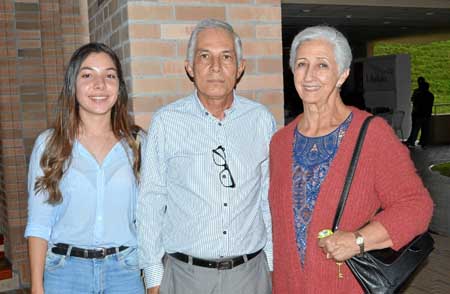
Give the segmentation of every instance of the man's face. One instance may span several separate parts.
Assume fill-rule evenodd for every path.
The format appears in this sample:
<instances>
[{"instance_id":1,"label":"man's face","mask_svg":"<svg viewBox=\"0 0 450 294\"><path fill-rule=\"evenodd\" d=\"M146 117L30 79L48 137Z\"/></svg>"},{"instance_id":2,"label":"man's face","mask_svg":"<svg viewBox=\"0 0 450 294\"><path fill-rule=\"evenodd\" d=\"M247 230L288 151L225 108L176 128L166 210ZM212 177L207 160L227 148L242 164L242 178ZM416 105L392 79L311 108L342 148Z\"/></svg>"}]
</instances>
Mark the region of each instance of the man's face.
<instances>
[{"instance_id":1,"label":"man's face","mask_svg":"<svg viewBox=\"0 0 450 294\"><path fill-rule=\"evenodd\" d=\"M218 100L223 100L232 99L233 95L233 90L237 80L243 72L245 61L241 60L240 66L237 65L238 61L236 56L233 38L231 34L224 29L216 28L212 28L201 31L197 36L196 50L195 50L193 63L192 67L186 60L185 66L188 73L193 79L196 86L199 98L203 101Z\"/></svg>"}]
</instances>

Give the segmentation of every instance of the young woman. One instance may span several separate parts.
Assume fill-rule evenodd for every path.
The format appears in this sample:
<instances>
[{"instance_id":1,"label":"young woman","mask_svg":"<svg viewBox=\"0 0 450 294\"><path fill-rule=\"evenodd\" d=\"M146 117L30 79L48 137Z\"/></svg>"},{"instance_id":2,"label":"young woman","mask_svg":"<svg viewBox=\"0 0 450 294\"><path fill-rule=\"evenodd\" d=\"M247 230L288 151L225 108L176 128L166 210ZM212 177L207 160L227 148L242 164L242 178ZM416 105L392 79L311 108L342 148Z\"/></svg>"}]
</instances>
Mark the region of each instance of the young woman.
<instances>
[{"instance_id":1,"label":"young woman","mask_svg":"<svg viewBox=\"0 0 450 294\"><path fill-rule=\"evenodd\" d=\"M30 160L28 181L29 203L29 215L25 235L28 239L31 270L32 293L145 293L140 275L136 248L135 209L140 160L140 140L144 139L138 127L133 124L127 110L128 96L119 60L113 51L103 44L91 43L78 48L72 56L65 74L64 84L59 98L56 118L53 128L45 131L37 137Z\"/></svg>"}]
</instances>

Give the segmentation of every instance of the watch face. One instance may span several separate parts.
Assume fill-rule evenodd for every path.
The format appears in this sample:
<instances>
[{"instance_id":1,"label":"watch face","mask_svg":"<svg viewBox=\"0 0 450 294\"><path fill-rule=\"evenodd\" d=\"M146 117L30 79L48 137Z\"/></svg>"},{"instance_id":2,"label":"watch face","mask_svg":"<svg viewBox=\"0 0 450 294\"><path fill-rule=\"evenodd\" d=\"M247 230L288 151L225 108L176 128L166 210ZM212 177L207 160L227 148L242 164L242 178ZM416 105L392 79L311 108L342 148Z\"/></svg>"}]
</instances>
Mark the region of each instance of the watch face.
<instances>
[{"instance_id":1,"label":"watch face","mask_svg":"<svg viewBox=\"0 0 450 294\"><path fill-rule=\"evenodd\" d=\"M364 241L363 237L357 237L356 239L356 243L359 245L363 244L364 242Z\"/></svg>"}]
</instances>

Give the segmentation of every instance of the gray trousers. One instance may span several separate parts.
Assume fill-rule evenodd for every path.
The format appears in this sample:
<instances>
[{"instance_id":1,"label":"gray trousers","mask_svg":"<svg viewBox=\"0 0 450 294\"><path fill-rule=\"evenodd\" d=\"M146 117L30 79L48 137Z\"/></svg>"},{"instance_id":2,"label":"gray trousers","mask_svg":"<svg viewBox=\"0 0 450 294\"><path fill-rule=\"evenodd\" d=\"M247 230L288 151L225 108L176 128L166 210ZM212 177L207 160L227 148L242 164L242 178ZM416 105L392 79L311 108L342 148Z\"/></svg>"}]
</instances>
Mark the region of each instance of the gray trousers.
<instances>
[{"instance_id":1,"label":"gray trousers","mask_svg":"<svg viewBox=\"0 0 450 294\"><path fill-rule=\"evenodd\" d=\"M166 257L162 282L160 288L160 294L272 294L272 286L271 277L265 255L262 250L260 254L249 261L234 268L226 270L220 270L197 266L180 261L168 255Z\"/></svg>"}]
</instances>

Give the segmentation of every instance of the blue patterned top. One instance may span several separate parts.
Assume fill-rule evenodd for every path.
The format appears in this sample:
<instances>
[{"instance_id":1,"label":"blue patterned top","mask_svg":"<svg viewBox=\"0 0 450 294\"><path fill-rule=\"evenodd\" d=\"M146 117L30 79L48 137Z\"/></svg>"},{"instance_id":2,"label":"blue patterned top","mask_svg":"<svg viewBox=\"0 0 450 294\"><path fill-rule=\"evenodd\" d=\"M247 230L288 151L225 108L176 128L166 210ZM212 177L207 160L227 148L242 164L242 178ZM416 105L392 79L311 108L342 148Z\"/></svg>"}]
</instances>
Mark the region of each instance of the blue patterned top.
<instances>
[{"instance_id":1,"label":"blue patterned top","mask_svg":"<svg viewBox=\"0 0 450 294\"><path fill-rule=\"evenodd\" d=\"M327 174L332 161L338 149L338 147L353 117L352 112L340 126L329 134L319 137L305 137L295 128L295 137L293 151L293 205L297 248L301 258L301 264L304 265L307 245L307 230L310 223L320 187Z\"/></svg>"}]
</instances>

